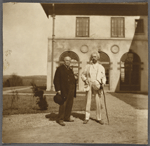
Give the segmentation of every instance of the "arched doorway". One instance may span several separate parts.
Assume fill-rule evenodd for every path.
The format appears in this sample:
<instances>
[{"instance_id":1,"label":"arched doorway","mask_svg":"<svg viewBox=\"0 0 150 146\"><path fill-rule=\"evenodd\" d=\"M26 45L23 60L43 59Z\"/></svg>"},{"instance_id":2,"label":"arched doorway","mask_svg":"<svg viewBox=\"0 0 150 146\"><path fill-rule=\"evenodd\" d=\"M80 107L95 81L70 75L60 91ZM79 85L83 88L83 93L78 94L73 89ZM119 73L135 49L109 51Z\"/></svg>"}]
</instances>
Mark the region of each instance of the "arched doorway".
<instances>
[{"instance_id":1,"label":"arched doorway","mask_svg":"<svg viewBox=\"0 0 150 146\"><path fill-rule=\"evenodd\" d=\"M79 75L80 67L80 63L81 63L78 56L75 52L71 51L66 51L62 53L59 58L59 64L61 65L64 61L64 57L69 56L71 59L71 65L70 66L72 67L74 74L75 74ZM77 89L79 89L79 83L78 85L79 81L79 78L81 77L78 77L77 85Z\"/></svg>"},{"instance_id":2,"label":"arched doorway","mask_svg":"<svg viewBox=\"0 0 150 146\"><path fill-rule=\"evenodd\" d=\"M99 60L102 65L104 66L105 70L106 80L107 78L106 83L106 88L107 86L109 90L110 78L110 66L111 62L110 64L110 59L108 55L106 53L102 52L100 52L100 60Z\"/></svg>"},{"instance_id":3,"label":"arched doorway","mask_svg":"<svg viewBox=\"0 0 150 146\"><path fill-rule=\"evenodd\" d=\"M141 73L141 61L139 56L135 53L131 52L128 52L124 54L121 59L120 70L120 90L123 91L139 91L140 89Z\"/></svg>"}]
</instances>

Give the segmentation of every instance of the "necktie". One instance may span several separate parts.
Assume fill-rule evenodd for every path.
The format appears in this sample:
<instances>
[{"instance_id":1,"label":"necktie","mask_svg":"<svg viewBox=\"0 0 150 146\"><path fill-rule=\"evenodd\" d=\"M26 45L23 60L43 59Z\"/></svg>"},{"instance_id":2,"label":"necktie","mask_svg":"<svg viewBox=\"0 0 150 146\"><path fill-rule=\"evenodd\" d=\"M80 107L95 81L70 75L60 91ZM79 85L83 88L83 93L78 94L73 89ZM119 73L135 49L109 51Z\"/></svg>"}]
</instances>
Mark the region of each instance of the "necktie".
<instances>
[{"instance_id":1,"label":"necktie","mask_svg":"<svg viewBox=\"0 0 150 146\"><path fill-rule=\"evenodd\" d=\"M69 66L67 66L68 71L69 70Z\"/></svg>"}]
</instances>

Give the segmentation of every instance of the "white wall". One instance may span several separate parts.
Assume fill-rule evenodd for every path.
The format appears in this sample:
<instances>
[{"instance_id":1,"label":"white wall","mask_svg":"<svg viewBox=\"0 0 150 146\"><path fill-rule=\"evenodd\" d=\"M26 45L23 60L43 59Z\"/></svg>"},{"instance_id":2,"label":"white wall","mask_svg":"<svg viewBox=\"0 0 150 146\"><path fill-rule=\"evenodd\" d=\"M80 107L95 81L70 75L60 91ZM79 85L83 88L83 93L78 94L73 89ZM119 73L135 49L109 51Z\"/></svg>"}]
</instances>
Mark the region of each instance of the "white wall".
<instances>
[{"instance_id":1,"label":"white wall","mask_svg":"<svg viewBox=\"0 0 150 146\"><path fill-rule=\"evenodd\" d=\"M111 38L111 17L121 17L119 16L81 16L57 16L56 14L55 21L55 37L58 38L80 38L85 39L83 38L89 39L93 38L94 39L121 39L123 38ZM135 27L135 19L140 19L140 18L144 19L144 26L147 30L148 25L147 18L146 16L139 17L141 16L120 16L125 18L125 36L123 39L133 39L134 35ZM90 19L90 36L88 37L77 37L75 36L76 32L76 17L89 17ZM147 39L148 33L149 32L145 31L145 34L141 36L139 35L135 37L138 38ZM50 17L50 22L52 25L52 17Z\"/></svg>"},{"instance_id":2,"label":"white wall","mask_svg":"<svg viewBox=\"0 0 150 146\"><path fill-rule=\"evenodd\" d=\"M141 91L143 92L147 92L148 90L148 34L147 27L148 29L147 21L147 17L145 16L128 16L124 17L125 19L125 38L111 38L111 22L111 16L90 16L90 37L75 37L76 23L76 17L80 17L78 16L56 16L55 27L55 39L56 37L55 44L54 61L58 61L59 60L59 56L65 51L69 50L73 51L78 55L82 62L79 77L80 78L81 74L86 64L89 60L90 54L94 51L98 51L99 46L100 47L102 51L106 53L110 58L110 60L112 63L110 73L110 90L112 91L119 90L120 82L119 77L120 79L120 69L119 71L120 65L117 63L119 63L122 56L131 49L140 56L142 62L144 63L142 67L144 68L141 73ZM144 26L145 32L142 34L135 35L135 19L140 19L140 18L144 19ZM89 50L86 54L81 53L80 49L82 45L87 45L89 49ZM113 45L117 45L119 48L119 52L116 54L112 53L111 48ZM79 86L80 90L83 90L83 83L80 79ZM53 74L55 73L55 69L54 67ZM50 18L50 20L52 24L52 18ZM87 17L85 16L79 16L82 17ZM48 40L51 42L51 39ZM51 47L48 49L51 50ZM47 75L50 76L50 74Z\"/></svg>"}]
</instances>

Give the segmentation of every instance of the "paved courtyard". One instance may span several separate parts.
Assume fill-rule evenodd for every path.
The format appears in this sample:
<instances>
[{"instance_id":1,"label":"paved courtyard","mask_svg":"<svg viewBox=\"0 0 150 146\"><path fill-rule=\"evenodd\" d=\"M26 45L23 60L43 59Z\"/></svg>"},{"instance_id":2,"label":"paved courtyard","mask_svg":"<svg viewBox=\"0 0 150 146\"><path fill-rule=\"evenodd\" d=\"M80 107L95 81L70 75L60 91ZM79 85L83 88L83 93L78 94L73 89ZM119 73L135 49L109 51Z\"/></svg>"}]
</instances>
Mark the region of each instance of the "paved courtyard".
<instances>
[{"instance_id":1,"label":"paved courtyard","mask_svg":"<svg viewBox=\"0 0 150 146\"><path fill-rule=\"evenodd\" d=\"M103 112L102 117L106 125L101 125L95 122L95 111L91 111L91 118L88 124L83 124L84 116L84 111L72 111L72 117L75 121L72 123L66 123L65 127L59 126L55 121L58 113L51 113L29 114L13 115L3 116L3 124L2 139L3 143L118 143L123 144L121 143L132 144L147 144L148 140L148 112L147 107L145 108L139 109L118 97L117 98L118 94L114 93L106 93L107 107L110 124L108 125L105 111L105 107L103 104ZM127 98L129 99L134 97L136 104L140 104L144 100L148 101L148 95L141 95L135 94L135 96L131 97L126 96L126 94L119 94L119 96L124 96L125 100Z\"/></svg>"}]
</instances>

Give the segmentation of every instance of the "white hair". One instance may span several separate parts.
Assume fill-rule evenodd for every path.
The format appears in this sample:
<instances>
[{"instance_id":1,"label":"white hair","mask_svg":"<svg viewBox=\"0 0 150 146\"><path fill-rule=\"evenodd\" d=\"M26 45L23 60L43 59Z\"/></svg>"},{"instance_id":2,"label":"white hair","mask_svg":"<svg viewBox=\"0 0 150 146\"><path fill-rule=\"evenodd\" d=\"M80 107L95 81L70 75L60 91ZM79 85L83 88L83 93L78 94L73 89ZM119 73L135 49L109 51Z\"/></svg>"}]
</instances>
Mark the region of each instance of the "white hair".
<instances>
[{"instance_id":1,"label":"white hair","mask_svg":"<svg viewBox=\"0 0 150 146\"><path fill-rule=\"evenodd\" d=\"M66 56L65 58L64 56L64 62L66 58L69 58L71 61L71 57L70 56Z\"/></svg>"},{"instance_id":2,"label":"white hair","mask_svg":"<svg viewBox=\"0 0 150 146\"><path fill-rule=\"evenodd\" d=\"M90 57L90 62L92 59L92 55L94 54L98 55L97 56L98 61L100 58L100 56L98 52L93 52Z\"/></svg>"}]
</instances>

